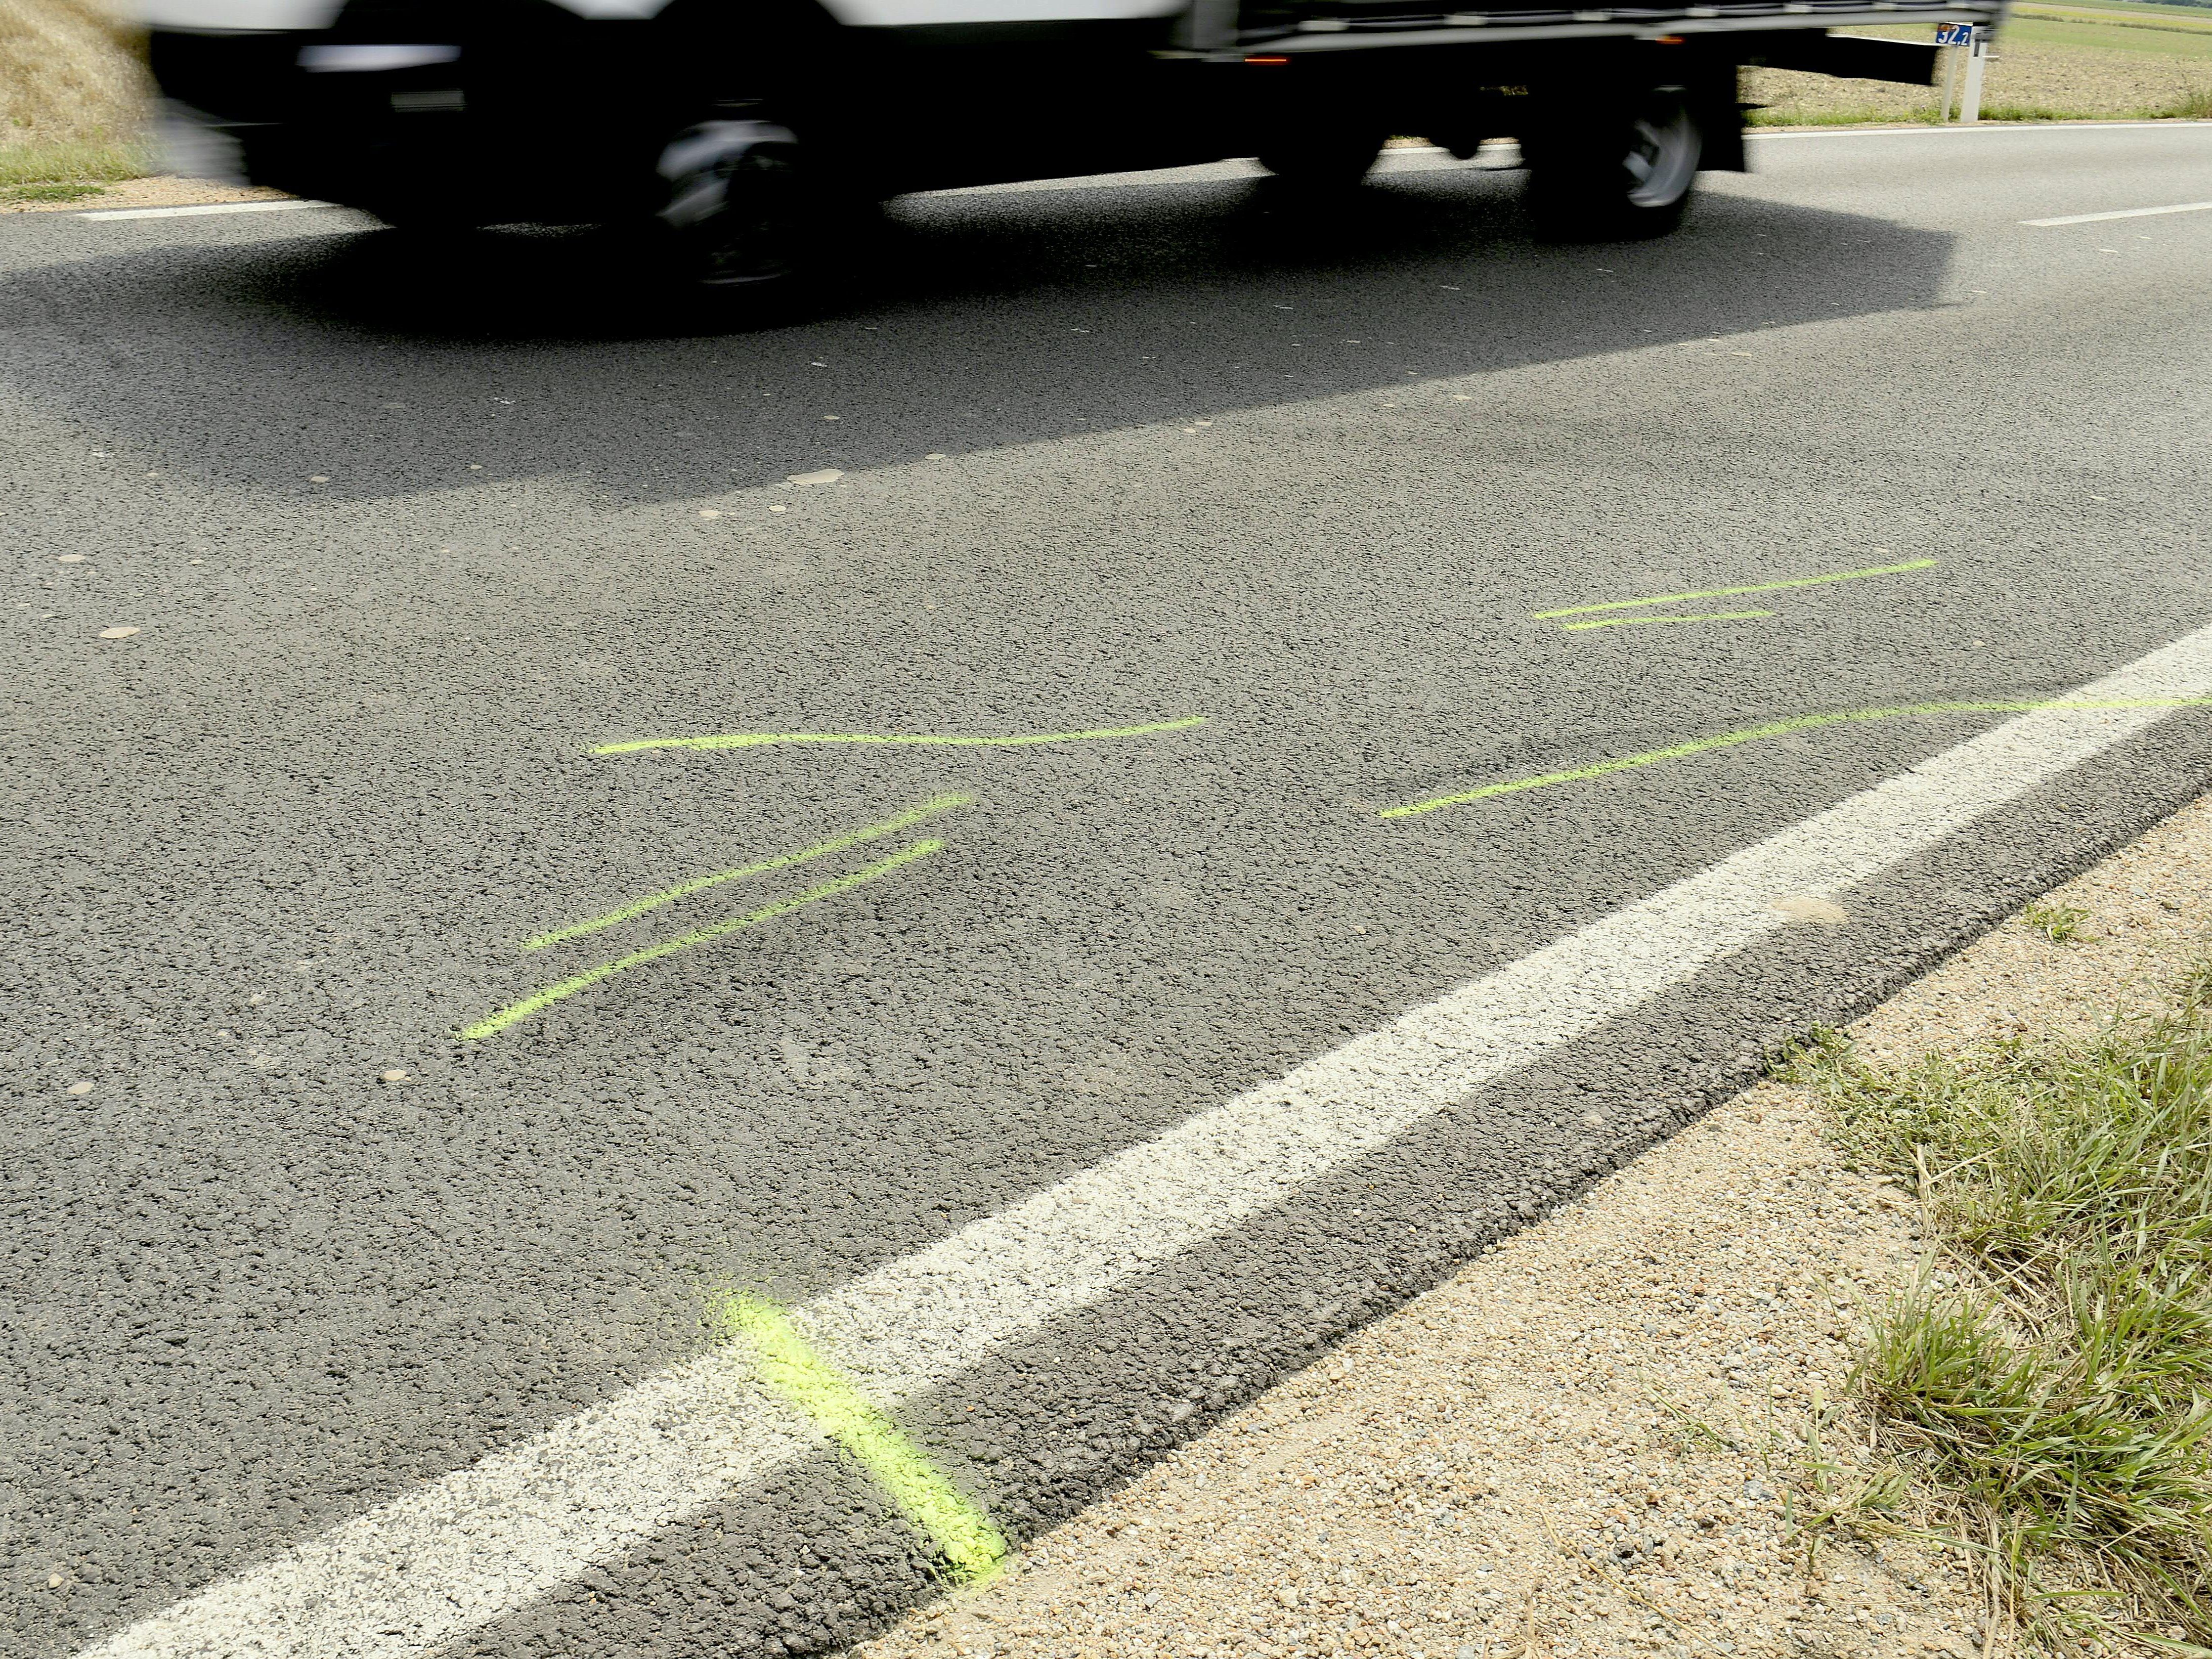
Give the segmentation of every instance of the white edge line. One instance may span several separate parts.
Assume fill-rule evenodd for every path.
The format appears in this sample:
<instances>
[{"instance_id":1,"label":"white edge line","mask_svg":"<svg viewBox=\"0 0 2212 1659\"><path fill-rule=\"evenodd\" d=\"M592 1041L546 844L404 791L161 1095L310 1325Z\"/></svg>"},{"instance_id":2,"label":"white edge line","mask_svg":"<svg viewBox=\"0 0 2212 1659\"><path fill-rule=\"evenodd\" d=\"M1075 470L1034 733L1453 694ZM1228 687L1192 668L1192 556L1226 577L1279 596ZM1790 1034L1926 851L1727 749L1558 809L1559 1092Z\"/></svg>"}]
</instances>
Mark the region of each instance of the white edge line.
<instances>
[{"instance_id":1,"label":"white edge line","mask_svg":"<svg viewBox=\"0 0 2212 1659\"><path fill-rule=\"evenodd\" d=\"M1788 924L1772 902L1801 894L1832 898L2165 719L2170 709L2048 709L2023 714L1291 1071L793 1311L794 1321L888 1407L947 1382L1010 1338L1098 1300L1144 1269L1210 1240L1483 1088ZM85 1652L94 1659L413 1659L558 1589L666 1525L767 1475L815 1443L807 1429L751 1385L743 1352L727 1346L649 1376L626 1391L137 1622ZM2204 627L2057 702L2212 696L2212 627Z\"/></svg>"},{"instance_id":2,"label":"white edge line","mask_svg":"<svg viewBox=\"0 0 2212 1659\"><path fill-rule=\"evenodd\" d=\"M311 200L283 200L85 211L74 216L84 220L102 221L182 217L329 208L338 204Z\"/></svg>"},{"instance_id":3,"label":"white edge line","mask_svg":"<svg viewBox=\"0 0 2212 1659\"><path fill-rule=\"evenodd\" d=\"M2062 216L2019 221L2023 225L2039 227L2056 227L2148 216L2212 210L2212 201L2189 204L2109 211Z\"/></svg>"},{"instance_id":4,"label":"white edge line","mask_svg":"<svg viewBox=\"0 0 2212 1659\"><path fill-rule=\"evenodd\" d=\"M1255 157L1223 157L1212 161L1175 165L1168 167L945 188L912 193L919 198L1008 194L1066 189L1133 186L1152 182L1235 182L1261 176ZM1814 139L1856 139L1980 133L2054 132L2116 130L2158 131L2172 129L2212 127L2212 120L2145 120L2142 121L2045 122L1823 129L1747 128L1746 141ZM1448 154L1440 146L1390 146L1382 150L1376 170L1389 171L1382 164L1391 157L1432 156ZM1486 171L1478 157L1453 166L1470 171ZM1181 179L1170 175L1209 174L1207 178ZM1246 173L1215 172L1241 167Z\"/></svg>"},{"instance_id":5,"label":"white edge line","mask_svg":"<svg viewBox=\"0 0 2212 1659\"><path fill-rule=\"evenodd\" d=\"M1867 128L1840 128L1832 130L1747 128L1747 139L1833 139L2029 132L2039 133L2106 130L2159 131L2212 127L2212 120L2151 120L2148 121L2030 122Z\"/></svg>"}]
</instances>

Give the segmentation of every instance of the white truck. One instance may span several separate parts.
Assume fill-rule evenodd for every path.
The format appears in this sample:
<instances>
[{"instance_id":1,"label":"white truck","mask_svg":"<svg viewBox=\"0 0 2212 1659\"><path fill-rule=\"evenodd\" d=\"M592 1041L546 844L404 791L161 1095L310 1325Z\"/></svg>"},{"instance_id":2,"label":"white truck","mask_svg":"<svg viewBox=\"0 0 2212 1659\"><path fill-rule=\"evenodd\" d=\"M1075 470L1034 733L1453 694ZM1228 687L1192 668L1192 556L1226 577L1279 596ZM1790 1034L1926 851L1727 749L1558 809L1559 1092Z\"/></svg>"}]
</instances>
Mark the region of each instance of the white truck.
<instances>
[{"instance_id":1,"label":"white truck","mask_svg":"<svg viewBox=\"0 0 2212 1659\"><path fill-rule=\"evenodd\" d=\"M145 0L151 59L182 166L365 209L395 223L636 222L689 283L757 295L789 287L841 208L921 190L1255 157L1289 190L1346 188L1365 174L1391 134L1419 135L1462 157L1492 137L1518 140L1534 215L1551 234L1596 238L1657 234L1679 221L1699 169L1744 167L1738 70L1752 64L1929 85L1935 46L1832 30L1913 22L1998 22L2005 0Z\"/></svg>"}]
</instances>

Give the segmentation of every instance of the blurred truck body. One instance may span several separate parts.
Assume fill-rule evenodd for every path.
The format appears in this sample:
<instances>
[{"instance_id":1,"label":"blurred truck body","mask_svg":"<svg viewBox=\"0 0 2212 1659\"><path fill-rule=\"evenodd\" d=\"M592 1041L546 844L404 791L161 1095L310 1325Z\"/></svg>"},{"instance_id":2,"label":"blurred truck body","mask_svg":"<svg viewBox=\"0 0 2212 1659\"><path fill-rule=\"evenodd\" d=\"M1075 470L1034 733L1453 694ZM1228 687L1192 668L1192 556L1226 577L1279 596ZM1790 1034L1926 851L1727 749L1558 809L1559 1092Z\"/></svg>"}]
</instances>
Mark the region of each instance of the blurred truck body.
<instances>
[{"instance_id":1,"label":"blurred truck body","mask_svg":"<svg viewBox=\"0 0 2212 1659\"><path fill-rule=\"evenodd\" d=\"M2004 0L1720 0L1560 8L1544 0L147 0L151 57L183 167L356 206L398 223L635 222L651 227L690 280L715 289L771 288L805 267L807 237L836 206L933 188L1150 168L1252 155L1293 186L1340 187L1363 176L1390 134L1419 134L1462 156L1489 137L1517 139L1528 171L1530 206L1553 234L1594 237L1653 234L1677 222L1698 170L1744 165L1737 70L1751 64L1929 84L1935 47L1831 30L1911 21L1997 21Z\"/></svg>"}]
</instances>

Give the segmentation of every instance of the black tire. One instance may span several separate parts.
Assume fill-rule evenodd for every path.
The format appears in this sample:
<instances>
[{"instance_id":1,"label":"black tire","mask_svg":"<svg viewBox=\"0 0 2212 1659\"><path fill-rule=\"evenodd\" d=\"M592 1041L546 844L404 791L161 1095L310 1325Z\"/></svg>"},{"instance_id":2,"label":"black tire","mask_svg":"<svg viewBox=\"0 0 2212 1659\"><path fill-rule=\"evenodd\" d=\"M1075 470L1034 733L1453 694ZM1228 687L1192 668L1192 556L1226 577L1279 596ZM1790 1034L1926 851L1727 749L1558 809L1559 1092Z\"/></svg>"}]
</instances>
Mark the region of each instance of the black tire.
<instances>
[{"instance_id":1,"label":"black tire","mask_svg":"<svg viewBox=\"0 0 2212 1659\"><path fill-rule=\"evenodd\" d=\"M1371 169L1389 135L1380 131L1322 127L1310 131L1278 137L1261 149L1257 160L1270 173L1291 185L1330 189L1347 189L1358 185Z\"/></svg>"},{"instance_id":2,"label":"black tire","mask_svg":"<svg viewBox=\"0 0 2212 1659\"><path fill-rule=\"evenodd\" d=\"M665 188L655 228L665 276L676 285L703 299L763 307L785 301L819 260L825 216L796 137L787 128L759 121L724 121L690 128L665 147L657 167Z\"/></svg>"},{"instance_id":3,"label":"black tire","mask_svg":"<svg viewBox=\"0 0 2212 1659\"><path fill-rule=\"evenodd\" d=\"M1564 125L1524 137L1528 208L1541 233L1558 240L1607 241L1663 235L1678 227L1689 204L1705 147L1696 101L1684 86L1646 87L1626 100L1615 119L1598 119L1578 130Z\"/></svg>"}]
</instances>

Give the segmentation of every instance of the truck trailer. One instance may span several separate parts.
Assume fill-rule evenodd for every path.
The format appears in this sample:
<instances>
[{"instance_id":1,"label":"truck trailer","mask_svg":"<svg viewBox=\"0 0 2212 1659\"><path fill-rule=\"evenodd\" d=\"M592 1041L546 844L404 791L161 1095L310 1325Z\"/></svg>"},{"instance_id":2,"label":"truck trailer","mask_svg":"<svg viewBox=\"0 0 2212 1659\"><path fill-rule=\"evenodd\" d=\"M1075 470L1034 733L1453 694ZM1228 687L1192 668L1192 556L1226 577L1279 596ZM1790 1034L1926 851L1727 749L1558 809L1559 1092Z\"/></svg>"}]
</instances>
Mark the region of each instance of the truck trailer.
<instances>
[{"instance_id":1,"label":"truck trailer","mask_svg":"<svg viewBox=\"0 0 2212 1659\"><path fill-rule=\"evenodd\" d=\"M1925 85L1934 77L1935 46L1836 30L1948 20L1995 27L2005 0L1665 0L1561 9L1554 0L1475 0L1443 10L1435 0L147 0L144 19L175 166L362 209L398 226L627 223L681 283L732 295L788 289L843 212L912 191L1254 158L1293 196L1355 186L1393 135L1418 135L1464 159L1490 138L1518 142L1531 212L1546 234L1579 240L1653 236L1680 221L1700 170L1746 166L1738 71L1753 64Z\"/></svg>"}]
</instances>

